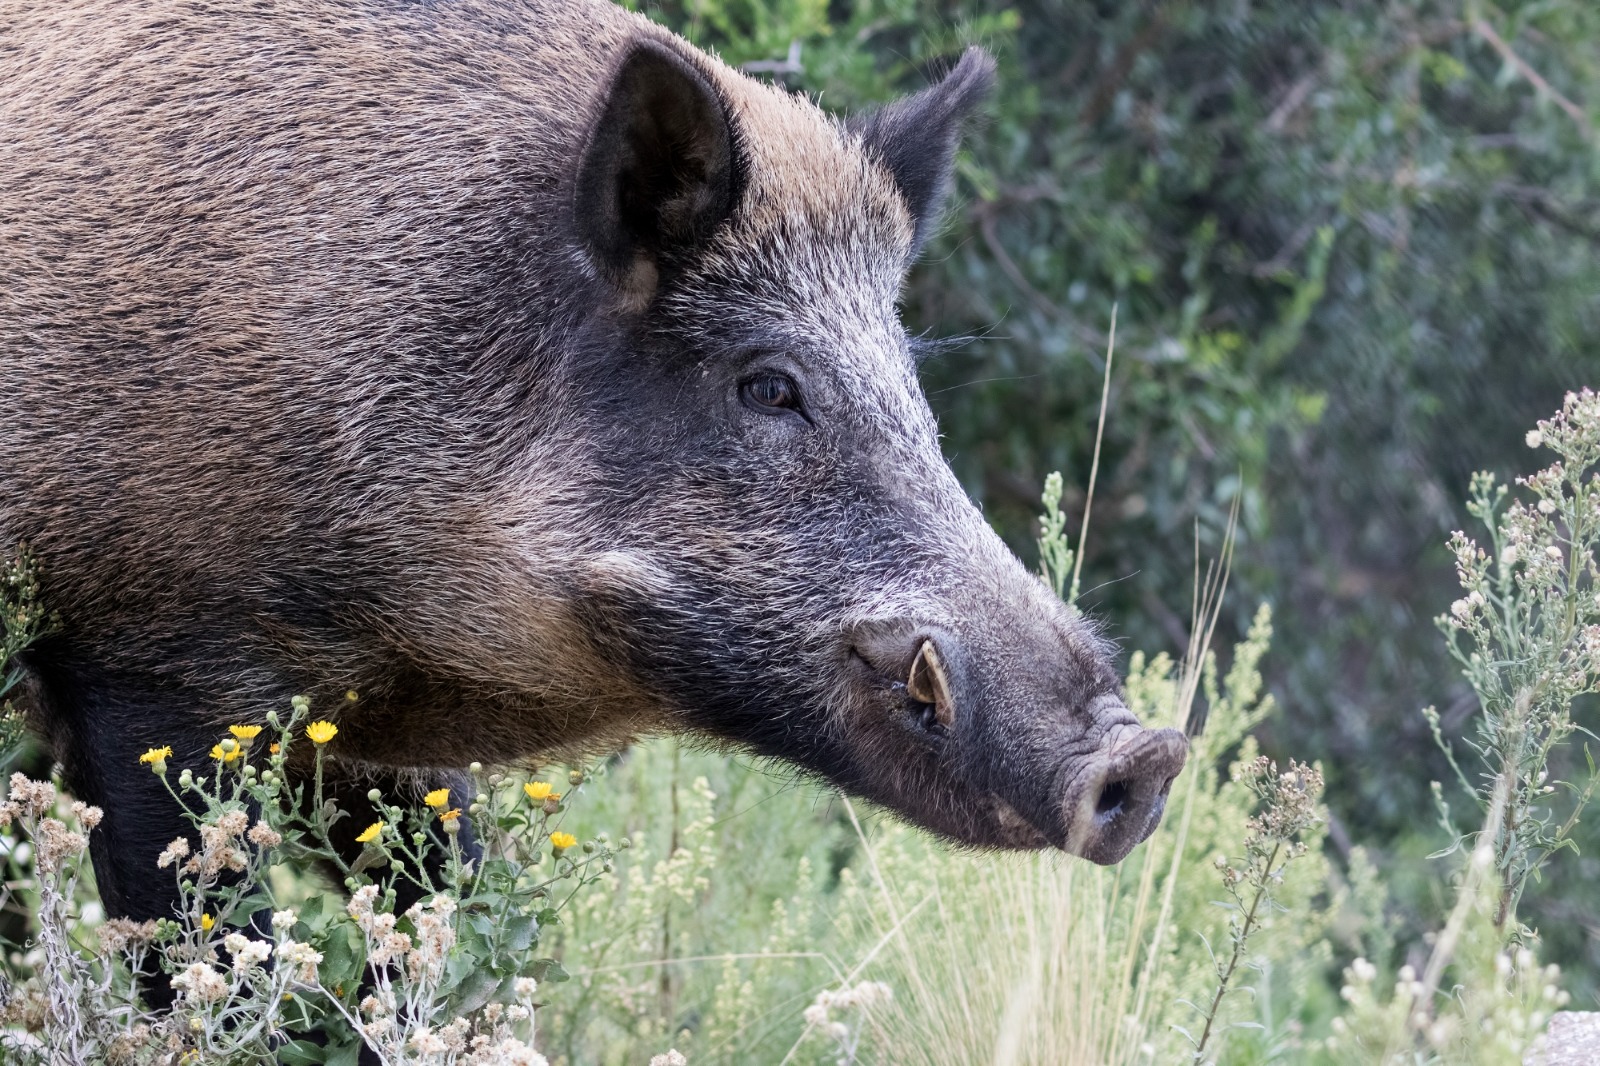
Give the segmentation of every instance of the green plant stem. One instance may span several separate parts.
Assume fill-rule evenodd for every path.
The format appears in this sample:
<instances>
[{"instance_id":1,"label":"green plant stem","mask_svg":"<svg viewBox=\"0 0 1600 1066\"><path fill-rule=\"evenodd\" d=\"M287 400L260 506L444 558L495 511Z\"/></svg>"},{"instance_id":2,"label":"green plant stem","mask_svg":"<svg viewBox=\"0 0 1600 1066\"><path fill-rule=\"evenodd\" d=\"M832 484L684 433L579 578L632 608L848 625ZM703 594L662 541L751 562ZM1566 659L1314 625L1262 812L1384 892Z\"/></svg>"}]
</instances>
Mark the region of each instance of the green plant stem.
<instances>
[{"instance_id":1,"label":"green plant stem","mask_svg":"<svg viewBox=\"0 0 1600 1066\"><path fill-rule=\"evenodd\" d=\"M1219 975L1219 984L1207 1013L1206 1022L1194 1053L1194 1062L1203 1061L1205 1047L1209 1041L1223 999L1229 989L1232 977L1245 955L1245 946L1254 928L1260 905L1267 896L1267 883L1270 879L1272 868L1283 846L1281 841L1275 844L1264 867L1267 876L1257 887L1249 909L1233 943L1233 949L1227 966Z\"/></svg>"},{"instance_id":2,"label":"green plant stem","mask_svg":"<svg viewBox=\"0 0 1600 1066\"><path fill-rule=\"evenodd\" d=\"M1492 858L1487 852L1481 861L1477 855L1486 849L1486 844L1479 844L1469 856L1467 870L1455 904L1424 969L1422 980L1424 992L1415 999L1415 1009L1425 1019L1431 1017L1434 997L1464 929L1474 902L1488 873ZM1494 840L1500 832L1510 799L1511 783L1502 773L1497 779L1480 841Z\"/></svg>"}]
</instances>

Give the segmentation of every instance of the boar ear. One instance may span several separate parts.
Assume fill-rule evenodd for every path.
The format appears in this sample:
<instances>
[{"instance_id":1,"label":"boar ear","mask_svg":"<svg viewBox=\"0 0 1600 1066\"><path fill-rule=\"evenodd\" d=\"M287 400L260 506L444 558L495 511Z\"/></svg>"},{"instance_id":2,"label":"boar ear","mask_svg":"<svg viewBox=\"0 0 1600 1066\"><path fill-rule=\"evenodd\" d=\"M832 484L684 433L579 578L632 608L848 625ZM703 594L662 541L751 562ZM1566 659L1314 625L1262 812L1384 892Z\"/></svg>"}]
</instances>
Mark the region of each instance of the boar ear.
<instances>
[{"instance_id":1,"label":"boar ear","mask_svg":"<svg viewBox=\"0 0 1600 1066\"><path fill-rule=\"evenodd\" d=\"M995 81L995 59L981 48L971 47L943 80L915 94L848 121L847 128L861 137L864 147L890 171L909 209L915 229L913 254L934 229L946 191L963 120L988 95Z\"/></svg>"},{"instance_id":2,"label":"boar ear","mask_svg":"<svg viewBox=\"0 0 1600 1066\"><path fill-rule=\"evenodd\" d=\"M607 92L602 111L593 128L577 177L575 214L578 230L599 270L636 300L649 300L662 270L673 259L696 249L732 211L736 200L737 168L735 137L725 106L705 76L667 46L653 41L640 41L622 61Z\"/></svg>"}]
</instances>

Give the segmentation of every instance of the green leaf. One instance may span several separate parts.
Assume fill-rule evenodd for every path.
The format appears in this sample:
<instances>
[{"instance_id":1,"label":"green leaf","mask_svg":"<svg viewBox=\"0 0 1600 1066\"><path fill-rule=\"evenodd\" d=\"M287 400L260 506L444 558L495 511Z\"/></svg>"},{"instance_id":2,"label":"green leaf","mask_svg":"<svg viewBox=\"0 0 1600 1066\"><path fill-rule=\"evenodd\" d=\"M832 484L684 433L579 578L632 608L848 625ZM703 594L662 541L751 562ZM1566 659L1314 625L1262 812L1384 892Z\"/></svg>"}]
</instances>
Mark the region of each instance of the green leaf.
<instances>
[{"instance_id":1,"label":"green leaf","mask_svg":"<svg viewBox=\"0 0 1600 1066\"><path fill-rule=\"evenodd\" d=\"M325 958L319 967L322 983L329 988L344 986L346 993L353 989L362 975L365 961L365 944L353 925L339 924L330 928L319 946Z\"/></svg>"},{"instance_id":2,"label":"green leaf","mask_svg":"<svg viewBox=\"0 0 1600 1066\"><path fill-rule=\"evenodd\" d=\"M324 1062L328 1066L359 1066L360 1055L363 1043L359 1040L352 1040L328 1048Z\"/></svg>"},{"instance_id":3,"label":"green leaf","mask_svg":"<svg viewBox=\"0 0 1600 1066\"><path fill-rule=\"evenodd\" d=\"M469 929L487 942L492 942L495 935L496 925L491 914L483 913L475 913L469 917L467 925Z\"/></svg>"},{"instance_id":4,"label":"green leaf","mask_svg":"<svg viewBox=\"0 0 1600 1066\"><path fill-rule=\"evenodd\" d=\"M458 956L464 963L465 972L457 985L452 1001L453 1014L462 1016L478 1010L493 999L503 979L487 966L476 965L477 961L464 956ZM452 959L450 968L454 970L457 959Z\"/></svg>"},{"instance_id":5,"label":"green leaf","mask_svg":"<svg viewBox=\"0 0 1600 1066\"><path fill-rule=\"evenodd\" d=\"M550 981L563 982L569 980L570 976L564 969L558 961L552 958L537 959L527 970L527 974L539 981Z\"/></svg>"},{"instance_id":6,"label":"green leaf","mask_svg":"<svg viewBox=\"0 0 1600 1066\"><path fill-rule=\"evenodd\" d=\"M500 947L502 951L518 954L526 953L537 943L540 926L536 918L531 915L514 916L502 924L501 929Z\"/></svg>"},{"instance_id":7,"label":"green leaf","mask_svg":"<svg viewBox=\"0 0 1600 1066\"><path fill-rule=\"evenodd\" d=\"M278 1050L278 1061L281 1066L323 1066L329 1060L325 1057L329 1049L298 1038Z\"/></svg>"}]
</instances>

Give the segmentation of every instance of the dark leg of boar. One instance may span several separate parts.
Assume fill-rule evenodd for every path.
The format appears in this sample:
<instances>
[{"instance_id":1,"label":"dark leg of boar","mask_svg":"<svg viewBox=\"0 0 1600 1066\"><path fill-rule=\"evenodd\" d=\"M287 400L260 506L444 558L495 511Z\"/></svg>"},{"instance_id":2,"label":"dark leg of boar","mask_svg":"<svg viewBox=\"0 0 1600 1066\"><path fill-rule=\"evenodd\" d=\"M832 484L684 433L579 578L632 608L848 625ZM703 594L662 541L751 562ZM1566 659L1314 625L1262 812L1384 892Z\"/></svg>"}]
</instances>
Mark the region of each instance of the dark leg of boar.
<instances>
[{"instance_id":1,"label":"dark leg of boar","mask_svg":"<svg viewBox=\"0 0 1600 1066\"><path fill-rule=\"evenodd\" d=\"M191 826L160 780L138 757L151 747L172 746L171 767L204 767L213 741L196 729L176 736L170 725L176 708L197 706L197 700L179 684L166 685L130 678L64 655L30 663L37 681L36 691L45 708L52 747L62 765L65 786L76 797L103 810L103 821L88 837L98 891L107 913L140 921L174 917L180 900L175 872L155 865L162 850L177 837L195 838ZM145 998L156 1009L169 1009L175 996L169 982L152 968L146 973Z\"/></svg>"},{"instance_id":2,"label":"dark leg of boar","mask_svg":"<svg viewBox=\"0 0 1600 1066\"><path fill-rule=\"evenodd\" d=\"M62 765L67 789L77 798L104 809L104 820L90 835L90 848L98 890L108 913L143 920L173 917L179 899L174 871L157 869L157 856L174 838L193 836L192 827L159 778L138 757L151 747L172 746L169 775L188 765L203 774L215 736L193 728L176 735L171 725L181 708L198 706L201 702L179 684L165 685L142 678L132 678L66 657L54 656L36 666L53 749Z\"/></svg>"}]
</instances>

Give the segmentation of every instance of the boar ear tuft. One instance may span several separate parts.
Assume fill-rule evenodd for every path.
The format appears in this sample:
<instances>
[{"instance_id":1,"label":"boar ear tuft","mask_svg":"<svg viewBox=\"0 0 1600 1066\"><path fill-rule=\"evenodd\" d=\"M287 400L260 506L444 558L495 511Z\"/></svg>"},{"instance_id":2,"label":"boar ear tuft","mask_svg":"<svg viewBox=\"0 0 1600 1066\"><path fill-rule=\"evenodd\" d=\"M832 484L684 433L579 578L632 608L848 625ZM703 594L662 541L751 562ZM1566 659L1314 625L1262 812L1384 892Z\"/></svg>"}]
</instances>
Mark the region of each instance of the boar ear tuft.
<instances>
[{"instance_id":1,"label":"boar ear tuft","mask_svg":"<svg viewBox=\"0 0 1600 1066\"><path fill-rule=\"evenodd\" d=\"M663 268L699 247L731 213L736 202L738 169L735 133L723 102L704 74L664 44L647 40L636 43L617 69L591 133L577 176L574 207L578 231L599 271L634 298L649 300Z\"/></svg>"},{"instance_id":2,"label":"boar ear tuft","mask_svg":"<svg viewBox=\"0 0 1600 1066\"><path fill-rule=\"evenodd\" d=\"M909 209L915 229L913 253L923 244L934 228L949 182L954 155L964 119L990 93L995 81L995 60L985 50L972 46L943 80L913 95L849 120L847 128L861 137L864 147L890 171Z\"/></svg>"}]
</instances>

